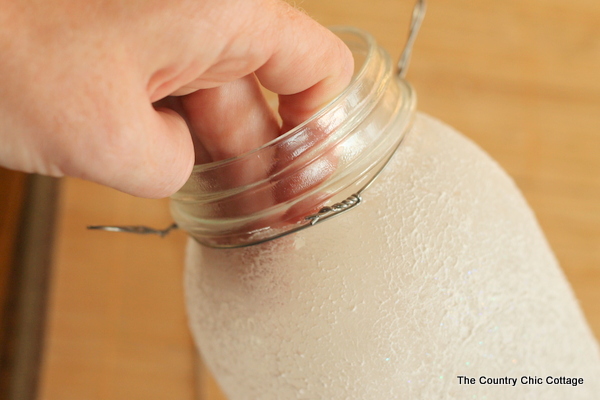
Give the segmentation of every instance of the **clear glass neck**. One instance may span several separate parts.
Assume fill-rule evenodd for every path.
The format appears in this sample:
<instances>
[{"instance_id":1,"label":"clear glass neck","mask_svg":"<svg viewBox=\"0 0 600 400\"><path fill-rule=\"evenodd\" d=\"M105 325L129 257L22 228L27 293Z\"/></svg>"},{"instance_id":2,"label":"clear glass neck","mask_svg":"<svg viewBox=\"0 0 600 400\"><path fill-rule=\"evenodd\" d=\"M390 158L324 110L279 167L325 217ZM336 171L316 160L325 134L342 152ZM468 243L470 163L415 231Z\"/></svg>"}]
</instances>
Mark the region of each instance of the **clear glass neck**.
<instances>
[{"instance_id":1,"label":"clear glass neck","mask_svg":"<svg viewBox=\"0 0 600 400\"><path fill-rule=\"evenodd\" d=\"M333 211L331 204L350 204L353 195L361 192L383 168L412 124L416 107L416 95L410 85L398 77L388 54L378 46L369 34L353 28L340 27L331 29L348 45L353 54L358 68L350 85L335 99L307 121L263 146L236 157L221 161L195 166L191 176L181 190L172 196L171 210L176 223L202 244L213 247L241 247L264 242L312 226L320 210Z\"/></svg>"}]
</instances>

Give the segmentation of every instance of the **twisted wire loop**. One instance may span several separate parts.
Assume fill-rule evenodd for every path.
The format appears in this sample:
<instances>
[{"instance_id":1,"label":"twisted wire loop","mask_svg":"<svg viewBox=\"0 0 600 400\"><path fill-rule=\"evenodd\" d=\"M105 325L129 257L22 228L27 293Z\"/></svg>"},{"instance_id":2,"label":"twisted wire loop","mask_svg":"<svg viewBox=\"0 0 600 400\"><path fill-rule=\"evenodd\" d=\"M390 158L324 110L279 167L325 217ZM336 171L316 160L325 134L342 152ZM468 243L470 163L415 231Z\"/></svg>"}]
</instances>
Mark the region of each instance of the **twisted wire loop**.
<instances>
[{"instance_id":1,"label":"twisted wire loop","mask_svg":"<svg viewBox=\"0 0 600 400\"><path fill-rule=\"evenodd\" d=\"M169 232L173 230L178 229L178 225L175 223L173 223L166 228L161 230L152 228L145 226L103 226L99 225L95 226L88 226L87 229L92 230L101 230L113 232L119 232L132 233L146 235L154 234L164 238Z\"/></svg>"},{"instance_id":2,"label":"twisted wire loop","mask_svg":"<svg viewBox=\"0 0 600 400\"><path fill-rule=\"evenodd\" d=\"M316 213L305 217L305 221L306 220L310 221L310 225L314 225L318 222L340 214L356 206L361 203L362 199L359 193L353 194L346 199L338 203L336 203L330 206L326 206L322 208Z\"/></svg>"}]
</instances>

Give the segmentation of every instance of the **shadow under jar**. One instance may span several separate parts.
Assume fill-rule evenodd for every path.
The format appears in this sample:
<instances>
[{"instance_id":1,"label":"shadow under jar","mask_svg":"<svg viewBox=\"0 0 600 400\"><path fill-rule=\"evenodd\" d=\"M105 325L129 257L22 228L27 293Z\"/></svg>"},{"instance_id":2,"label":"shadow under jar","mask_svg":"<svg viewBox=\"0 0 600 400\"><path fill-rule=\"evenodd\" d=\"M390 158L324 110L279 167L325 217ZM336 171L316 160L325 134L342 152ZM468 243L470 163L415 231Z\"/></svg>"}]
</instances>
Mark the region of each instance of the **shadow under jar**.
<instances>
[{"instance_id":1,"label":"shadow under jar","mask_svg":"<svg viewBox=\"0 0 600 400\"><path fill-rule=\"evenodd\" d=\"M188 311L194 338L204 359L229 399L447 399L483 396L502 399L517 394L520 398L589 399L600 390L600 359L597 345L532 212L510 178L481 149L452 129L429 116L416 113L415 91L396 75L388 54L368 34L349 27L334 29L353 52L358 69L348 89L307 122L262 147L232 159L196 166L187 184L173 197L172 211L177 224L190 233L185 280ZM362 200L337 218L328 218L336 213L318 210L351 198L381 171L379 176L361 196ZM518 384L460 384L458 377L516 377ZM586 384L546 384L546 376L583 378ZM543 377L544 384L521 384L521 376Z\"/></svg>"}]
</instances>

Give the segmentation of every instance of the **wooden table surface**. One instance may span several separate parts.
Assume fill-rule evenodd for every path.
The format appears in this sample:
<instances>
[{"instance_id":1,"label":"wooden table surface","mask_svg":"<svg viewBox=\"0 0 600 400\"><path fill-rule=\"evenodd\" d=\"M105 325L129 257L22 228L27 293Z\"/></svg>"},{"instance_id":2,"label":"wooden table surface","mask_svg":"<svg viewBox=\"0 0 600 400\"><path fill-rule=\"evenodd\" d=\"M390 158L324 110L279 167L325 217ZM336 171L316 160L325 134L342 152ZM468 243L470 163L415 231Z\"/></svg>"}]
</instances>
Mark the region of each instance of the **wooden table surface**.
<instances>
[{"instance_id":1,"label":"wooden table surface","mask_svg":"<svg viewBox=\"0 0 600 400\"><path fill-rule=\"evenodd\" d=\"M535 211L597 337L600 333L600 28L600 2L596 0L549 1L545 0L498 1L432 0L415 50L408 78L418 91L420 109L451 124L491 154L514 178ZM85 231L87 224L142 224L166 227L171 221L166 200L140 200L91 183L65 178L62 187L46 343L40 398L46 400L95 399L222 399L204 371L200 373L201 386L195 385L196 360L186 324L181 281L185 235L179 231L166 238ZM413 1L305 0L296 4L325 25L352 25L369 31L396 58L404 44Z\"/></svg>"}]
</instances>

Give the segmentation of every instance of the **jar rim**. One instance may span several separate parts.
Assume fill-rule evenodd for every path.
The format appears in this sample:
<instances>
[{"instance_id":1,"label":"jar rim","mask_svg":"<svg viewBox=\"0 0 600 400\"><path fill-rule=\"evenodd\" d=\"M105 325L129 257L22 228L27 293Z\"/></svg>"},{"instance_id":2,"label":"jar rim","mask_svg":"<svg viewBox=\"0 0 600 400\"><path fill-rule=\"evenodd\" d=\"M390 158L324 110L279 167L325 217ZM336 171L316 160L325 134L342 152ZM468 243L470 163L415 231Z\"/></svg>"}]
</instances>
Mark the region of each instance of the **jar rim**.
<instances>
[{"instance_id":1,"label":"jar rim","mask_svg":"<svg viewBox=\"0 0 600 400\"><path fill-rule=\"evenodd\" d=\"M340 214L360 203L360 193L368 188L391 158L412 123L416 105L416 95L408 82L396 75L388 53L376 43L371 35L359 29L348 27L338 27L332 29L349 47L355 58L355 73L348 87L334 99L303 123L273 140L243 154L221 161L198 165L184 186L172 196L171 211L176 223L199 242L211 247L228 248L249 246L271 240L306 228Z\"/></svg>"},{"instance_id":2,"label":"jar rim","mask_svg":"<svg viewBox=\"0 0 600 400\"><path fill-rule=\"evenodd\" d=\"M255 148L235 156L221 160L194 165L192 174L211 170L217 168L224 167L239 160L253 155L265 149L276 145L283 141L288 140L297 134L301 134L303 129L309 124L322 117L333 109L351 92L355 90L360 81L365 74L370 61L376 49L377 45L373 36L364 30L349 26L342 25L329 27L329 29L334 33L352 34L364 41L366 50L366 57L358 72L354 74L350 82L342 92L324 106L317 112L295 127L273 139Z\"/></svg>"}]
</instances>

